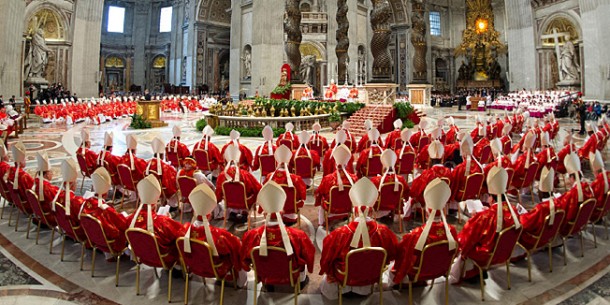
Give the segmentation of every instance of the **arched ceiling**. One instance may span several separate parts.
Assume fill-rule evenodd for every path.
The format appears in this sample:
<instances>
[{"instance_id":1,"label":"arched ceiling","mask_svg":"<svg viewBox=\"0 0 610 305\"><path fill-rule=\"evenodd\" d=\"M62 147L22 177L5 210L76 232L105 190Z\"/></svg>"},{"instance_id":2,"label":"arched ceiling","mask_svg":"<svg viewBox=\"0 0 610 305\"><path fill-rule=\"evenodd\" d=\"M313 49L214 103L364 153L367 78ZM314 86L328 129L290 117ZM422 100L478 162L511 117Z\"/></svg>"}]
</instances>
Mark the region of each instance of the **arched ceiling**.
<instances>
[{"instance_id":1,"label":"arched ceiling","mask_svg":"<svg viewBox=\"0 0 610 305\"><path fill-rule=\"evenodd\" d=\"M230 26L231 22L231 15L230 11L231 5L231 0L200 0L198 13L197 20L204 22L209 22L225 24Z\"/></svg>"},{"instance_id":2,"label":"arched ceiling","mask_svg":"<svg viewBox=\"0 0 610 305\"><path fill-rule=\"evenodd\" d=\"M405 0L389 0L391 6L393 11L394 24L404 24L408 23L408 17L406 8L404 4Z\"/></svg>"}]
</instances>

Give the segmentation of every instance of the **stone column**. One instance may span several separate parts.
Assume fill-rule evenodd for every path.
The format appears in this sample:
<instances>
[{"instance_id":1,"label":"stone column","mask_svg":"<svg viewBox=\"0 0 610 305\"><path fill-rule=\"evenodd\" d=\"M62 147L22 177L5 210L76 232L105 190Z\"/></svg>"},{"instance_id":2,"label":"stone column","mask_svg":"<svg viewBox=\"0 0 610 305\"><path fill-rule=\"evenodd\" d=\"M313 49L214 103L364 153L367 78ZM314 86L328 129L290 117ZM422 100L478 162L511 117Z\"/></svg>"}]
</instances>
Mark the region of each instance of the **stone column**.
<instances>
[{"instance_id":1,"label":"stone column","mask_svg":"<svg viewBox=\"0 0 610 305\"><path fill-rule=\"evenodd\" d=\"M336 38L337 44L335 48L335 52L337 57L338 63L338 83L341 84L347 81L346 78L346 71L350 59L348 53L350 44L349 35L349 28L350 28L348 16L348 7L347 0L337 0L337 8L336 19L338 27L336 31Z\"/></svg>"},{"instance_id":2,"label":"stone column","mask_svg":"<svg viewBox=\"0 0 610 305\"><path fill-rule=\"evenodd\" d=\"M299 70L301 63L301 56L300 47L302 39L301 26L301 19L300 0L287 0L285 8L284 31L287 38L285 45L285 50L287 58L287 62L291 68L291 83L301 83Z\"/></svg>"},{"instance_id":3,"label":"stone column","mask_svg":"<svg viewBox=\"0 0 610 305\"><path fill-rule=\"evenodd\" d=\"M70 71L71 79L71 91L76 93L80 96L97 96L99 88L98 83L99 79L98 74L99 73L98 66L100 55L101 30L103 11L103 1L78 1L75 6L75 15L73 29L73 38L71 67Z\"/></svg>"},{"instance_id":4,"label":"stone column","mask_svg":"<svg viewBox=\"0 0 610 305\"><path fill-rule=\"evenodd\" d=\"M388 1L386 0L372 0L373 6L370 16L371 25L373 32L370 48L373 56L372 77L374 82L389 82L391 79L391 69L392 63L391 56L388 50L388 46L390 42L391 36L390 22L392 10Z\"/></svg>"},{"instance_id":5,"label":"stone column","mask_svg":"<svg viewBox=\"0 0 610 305\"><path fill-rule=\"evenodd\" d=\"M507 20L507 39L509 63L509 75L508 79L509 85L509 90L517 90L522 88L529 89L535 89L537 83L536 72L536 64L535 33L533 23L533 14L530 0L505 0L505 4Z\"/></svg>"},{"instance_id":6,"label":"stone column","mask_svg":"<svg viewBox=\"0 0 610 305\"><path fill-rule=\"evenodd\" d=\"M0 55L0 71L0 86L1 94L8 95L22 96L25 91L22 87L23 81L22 53L24 26L25 23L24 18L26 5L24 1L0 1Z\"/></svg>"},{"instance_id":7,"label":"stone column","mask_svg":"<svg viewBox=\"0 0 610 305\"><path fill-rule=\"evenodd\" d=\"M235 99L240 93L242 69L241 61L243 45L243 39L241 31L243 30L242 24L243 18L241 5L233 5L231 11L231 22L230 57L229 90ZM213 84L209 84L210 80L207 80L211 90L213 88ZM250 89L248 93L253 95L254 91ZM251 23L245 27L252 27ZM205 51L205 55L209 52ZM204 61L204 65L208 60Z\"/></svg>"},{"instance_id":8,"label":"stone column","mask_svg":"<svg viewBox=\"0 0 610 305\"><path fill-rule=\"evenodd\" d=\"M412 83L423 84L428 83L427 70L427 30L425 18L425 10L424 3L420 0L412 0L412 17L411 15L412 24L411 42L414 48L413 67L413 76Z\"/></svg>"},{"instance_id":9,"label":"stone column","mask_svg":"<svg viewBox=\"0 0 610 305\"><path fill-rule=\"evenodd\" d=\"M606 100L610 99L610 57L608 56L607 47L610 43L610 31L606 30L610 27L610 18L608 18L608 12L610 12L610 0L580 0L581 22L581 27L583 35L583 46L580 53L584 60L584 65L581 66L581 72L582 86L586 98L595 99Z\"/></svg>"},{"instance_id":10,"label":"stone column","mask_svg":"<svg viewBox=\"0 0 610 305\"><path fill-rule=\"evenodd\" d=\"M253 1L252 14L252 79L255 84L260 79L264 81L260 94L268 96L279 82L281 67L284 61L284 34L283 27L284 7L280 5L275 1ZM238 93L232 91L233 95Z\"/></svg>"}]
</instances>

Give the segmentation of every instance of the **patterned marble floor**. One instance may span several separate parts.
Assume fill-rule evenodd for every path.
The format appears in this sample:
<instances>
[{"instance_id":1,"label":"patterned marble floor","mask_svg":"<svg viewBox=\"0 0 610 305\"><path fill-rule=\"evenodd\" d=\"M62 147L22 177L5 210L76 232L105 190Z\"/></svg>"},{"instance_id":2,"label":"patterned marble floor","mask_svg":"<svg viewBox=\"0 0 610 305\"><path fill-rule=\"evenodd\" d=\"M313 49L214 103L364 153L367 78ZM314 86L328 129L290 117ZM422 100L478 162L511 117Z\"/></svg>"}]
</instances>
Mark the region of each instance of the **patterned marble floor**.
<instances>
[{"instance_id":1,"label":"patterned marble floor","mask_svg":"<svg viewBox=\"0 0 610 305\"><path fill-rule=\"evenodd\" d=\"M79 271L80 246L68 242L66 246L66 262L59 262L60 241L58 237L53 241L55 254L48 255L50 231L42 231L40 245L35 245L33 239L25 240L25 221L21 221L19 233L6 226L6 217L0 221L0 304L70 304L74 302L78 304L123 304L162 303L166 301L167 273L163 273L158 281L154 276L152 268L144 268L142 279L143 296L135 296L135 266L130 262L121 262L120 287L114 287L114 265L105 263L101 255L96 256L96 278L90 278L90 251L85 256L85 271ZM598 240L598 248L593 248L591 231L585 233L586 259L581 259L578 239L568 240L568 267L563 267L560 248L553 250L555 269L553 273L548 273L548 257L543 253L533 256L533 284L528 283L526 263L522 261L511 267L513 290L505 290L505 272L503 268L491 271L487 286L487 304L532 304L536 303L589 304L607 304L609 297L607 287L610 276L606 268L610 262L609 243L604 239ZM94 151L102 147L104 132L113 130L115 139L114 154L121 155L125 150L125 134L133 133L139 141L137 154L144 158L152 158L151 141L157 134L167 141L172 138L171 127L176 124L183 128L183 142L192 147L202 135L194 129L194 124L201 114L165 116L169 126L164 128L140 131L128 130L129 119L121 119L99 126L89 126ZM34 152L41 150L48 151L57 179L60 175L58 165L64 158L70 158L78 145L82 124L71 127L59 124L42 125L32 118L28 123L30 127L20 138L28 149L27 170L33 173L36 167ZM460 128L468 130L474 128L476 112L459 112L454 108L436 108L426 110L427 115L434 120L452 115ZM317 304L335 304L336 301L327 300L319 294L319 266L316 266L310 282L299 298L300 303ZM313 206L313 197L310 191L302 213L304 217L302 227L321 249L321 238L316 236L317 220L317 210ZM450 287L450 304L470 304L479 301L478 285L464 285ZM204 286L198 279L191 283L191 302L210 303L217 298L218 286L214 287L210 281ZM432 289L415 288L415 301L424 304L440 303L443 299L443 285L437 285ZM239 290L227 289L225 303L252 303L252 282L249 290ZM259 299L259 303L281 304L291 302L290 294L276 293L264 294ZM383 298L386 304L407 304L407 294L394 291L386 291ZM344 300L345 304L357 304L376 303L378 298L374 295L368 298L350 298ZM174 280L173 302L182 302L182 280ZM558 139L564 138L566 129L577 128L575 123L566 119L560 119L562 130ZM262 143L261 139L244 138L240 141L252 150ZM224 145L229 139L225 136L214 136L212 141L218 145ZM244 226L230 224L232 231L238 235L243 234ZM407 223L406 230L422 224L415 220ZM133 204L126 204L125 209L128 213L134 210ZM319 184L322 175L317 175L314 183ZM398 233L398 225L390 223L394 231ZM333 138L332 132L324 132L325 137ZM581 145L583 139L576 137L576 144ZM90 182L85 180L85 189L90 188ZM450 222L457 224L456 219L450 216ZM319 249L315 257L318 262L320 254ZM263 218L259 217L255 223L260 224ZM532 202L526 202L526 206L532 206Z\"/></svg>"}]
</instances>

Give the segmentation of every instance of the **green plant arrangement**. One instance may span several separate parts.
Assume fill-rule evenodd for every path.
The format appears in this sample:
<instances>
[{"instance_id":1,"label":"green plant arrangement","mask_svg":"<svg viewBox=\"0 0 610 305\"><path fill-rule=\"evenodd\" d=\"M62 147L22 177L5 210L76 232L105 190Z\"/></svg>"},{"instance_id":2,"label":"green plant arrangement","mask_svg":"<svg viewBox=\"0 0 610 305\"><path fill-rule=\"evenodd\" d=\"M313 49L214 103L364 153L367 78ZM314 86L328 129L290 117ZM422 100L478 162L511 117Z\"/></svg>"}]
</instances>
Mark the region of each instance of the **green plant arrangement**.
<instances>
[{"instance_id":1,"label":"green plant arrangement","mask_svg":"<svg viewBox=\"0 0 610 305\"><path fill-rule=\"evenodd\" d=\"M336 112L332 113L329 117L329 122L340 122L341 120L341 115L340 117L339 113Z\"/></svg>"},{"instance_id":2,"label":"green plant arrangement","mask_svg":"<svg viewBox=\"0 0 610 305\"><path fill-rule=\"evenodd\" d=\"M196 129L201 133L207 124L207 122L205 118L201 118L203 119L199 119L196 123Z\"/></svg>"},{"instance_id":3,"label":"green plant arrangement","mask_svg":"<svg viewBox=\"0 0 610 305\"><path fill-rule=\"evenodd\" d=\"M134 129L148 129L152 128L152 126L150 122L145 119L140 115L136 114L135 114L131 116L132 120L130 127Z\"/></svg>"},{"instance_id":4,"label":"green plant arrangement","mask_svg":"<svg viewBox=\"0 0 610 305\"><path fill-rule=\"evenodd\" d=\"M361 109L366 105L363 103L352 103L332 102L328 102L288 100L276 100L258 97L260 98L255 99L255 105L264 107L269 113L272 107L276 111L270 116L279 116L279 112L283 109L291 109L293 106L296 110L296 115L300 115L301 111L306 108L309 108L310 113L315 113L316 108L320 107L326 109L334 109L336 106L338 112L346 113L349 116Z\"/></svg>"},{"instance_id":5,"label":"green plant arrangement","mask_svg":"<svg viewBox=\"0 0 610 305\"><path fill-rule=\"evenodd\" d=\"M286 85L282 86L283 85L278 85L272 92L272 94L284 95L286 93L290 90L291 90L291 83L286 83Z\"/></svg>"},{"instance_id":6,"label":"green plant arrangement","mask_svg":"<svg viewBox=\"0 0 610 305\"><path fill-rule=\"evenodd\" d=\"M262 132L263 128L256 127L254 128L229 127L228 127L220 126L215 128L215 133L218 135L229 135L232 130L236 130L240 133L241 137L262 137ZM285 128L273 128L274 137L278 137L281 134L285 132Z\"/></svg>"},{"instance_id":7,"label":"green plant arrangement","mask_svg":"<svg viewBox=\"0 0 610 305\"><path fill-rule=\"evenodd\" d=\"M394 104L394 109L395 107L397 117L401 119L406 119L412 114L414 110L410 103L402 102L397 102L395 103Z\"/></svg>"},{"instance_id":8,"label":"green plant arrangement","mask_svg":"<svg viewBox=\"0 0 610 305\"><path fill-rule=\"evenodd\" d=\"M415 126L414 122L409 119L407 119L403 121L403 126L401 127L406 128L410 129L415 127Z\"/></svg>"}]
</instances>

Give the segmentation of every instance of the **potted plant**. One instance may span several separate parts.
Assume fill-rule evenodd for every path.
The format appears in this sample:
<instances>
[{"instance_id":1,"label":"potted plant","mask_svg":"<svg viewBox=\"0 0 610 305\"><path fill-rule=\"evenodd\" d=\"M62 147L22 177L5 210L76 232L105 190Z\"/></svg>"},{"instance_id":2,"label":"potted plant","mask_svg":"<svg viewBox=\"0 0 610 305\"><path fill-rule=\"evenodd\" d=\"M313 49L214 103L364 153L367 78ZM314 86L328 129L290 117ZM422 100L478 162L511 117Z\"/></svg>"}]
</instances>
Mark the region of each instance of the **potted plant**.
<instances>
[{"instance_id":1,"label":"potted plant","mask_svg":"<svg viewBox=\"0 0 610 305\"><path fill-rule=\"evenodd\" d=\"M333 112L329 117L329 121L330 127L334 130L338 129L337 128L341 123L341 117L338 112Z\"/></svg>"}]
</instances>

